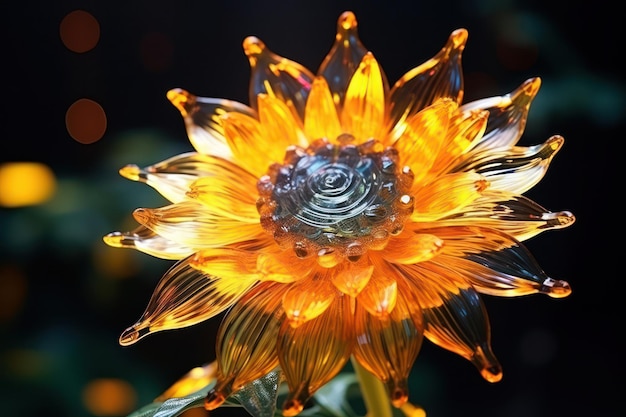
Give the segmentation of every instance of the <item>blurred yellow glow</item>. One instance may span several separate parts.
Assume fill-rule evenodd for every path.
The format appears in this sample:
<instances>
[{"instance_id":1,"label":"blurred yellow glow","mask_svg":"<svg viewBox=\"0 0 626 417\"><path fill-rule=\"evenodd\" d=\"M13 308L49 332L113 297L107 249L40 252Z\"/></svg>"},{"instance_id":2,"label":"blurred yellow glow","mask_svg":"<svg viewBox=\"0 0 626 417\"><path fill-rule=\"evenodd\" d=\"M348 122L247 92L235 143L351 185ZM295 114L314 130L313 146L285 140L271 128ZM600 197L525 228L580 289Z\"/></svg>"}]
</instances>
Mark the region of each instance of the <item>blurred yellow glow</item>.
<instances>
[{"instance_id":1,"label":"blurred yellow glow","mask_svg":"<svg viewBox=\"0 0 626 417\"><path fill-rule=\"evenodd\" d=\"M82 10L75 10L66 15L62 20L60 24L60 36L63 43L69 50L79 53L87 52L95 47L99 39L100 33L100 27L98 22L92 14Z\"/></svg>"},{"instance_id":2,"label":"blurred yellow glow","mask_svg":"<svg viewBox=\"0 0 626 417\"><path fill-rule=\"evenodd\" d=\"M83 390L83 401L85 406L90 413L96 416L118 416L130 413L135 407L137 396L135 391L129 383L123 380L111 378L93 379L88 383Z\"/></svg>"},{"instance_id":3,"label":"blurred yellow glow","mask_svg":"<svg viewBox=\"0 0 626 417\"><path fill-rule=\"evenodd\" d=\"M53 195L56 188L56 179L51 169L44 164L32 162L12 162L0 164L0 206L9 207L16 207L34 205L40 204L46 201Z\"/></svg>"},{"instance_id":4,"label":"blurred yellow glow","mask_svg":"<svg viewBox=\"0 0 626 417\"><path fill-rule=\"evenodd\" d=\"M14 317L22 307L27 291L27 285L25 277L21 270L17 266L11 265L2 265L0 269L0 322L7 321Z\"/></svg>"},{"instance_id":5,"label":"blurred yellow glow","mask_svg":"<svg viewBox=\"0 0 626 417\"><path fill-rule=\"evenodd\" d=\"M71 137L78 142L85 144L94 143L102 138L106 130L107 124L107 120L105 112L101 105L92 100L83 98L76 101L67 109L65 121L67 130Z\"/></svg>"},{"instance_id":6,"label":"blurred yellow glow","mask_svg":"<svg viewBox=\"0 0 626 417\"><path fill-rule=\"evenodd\" d=\"M97 270L102 272L107 278L116 279L121 279L130 278L136 275L139 268L136 259L136 253L129 251L119 251L109 247L98 245L93 252L93 261Z\"/></svg>"},{"instance_id":7,"label":"blurred yellow glow","mask_svg":"<svg viewBox=\"0 0 626 417\"><path fill-rule=\"evenodd\" d=\"M196 367L191 370L175 383L156 399L158 401L164 401L171 398L183 397L191 394L208 385L216 379L217 362L215 361L200 367Z\"/></svg>"}]
</instances>

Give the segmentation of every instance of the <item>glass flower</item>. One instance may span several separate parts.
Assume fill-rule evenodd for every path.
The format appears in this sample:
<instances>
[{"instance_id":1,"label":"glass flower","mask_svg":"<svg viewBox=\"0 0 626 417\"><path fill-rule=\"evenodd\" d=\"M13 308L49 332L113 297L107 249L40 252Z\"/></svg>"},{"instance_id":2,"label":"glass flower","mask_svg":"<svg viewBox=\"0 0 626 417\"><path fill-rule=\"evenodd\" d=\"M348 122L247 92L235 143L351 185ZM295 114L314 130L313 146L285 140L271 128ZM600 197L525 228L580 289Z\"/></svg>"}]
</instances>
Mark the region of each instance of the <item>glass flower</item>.
<instances>
[{"instance_id":1,"label":"glass flower","mask_svg":"<svg viewBox=\"0 0 626 417\"><path fill-rule=\"evenodd\" d=\"M251 66L250 106L229 100L199 97L179 88L169 91L166 96L181 112L194 150L144 168L128 165L120 170L121 176L148 184L172 203L159 208L138 208L132 213L140 225L133 231L109 233L104 239L110 246L136 249L154 256L177 261L161 279L141 318L121 334L120 343L127 346L154 332L189 326L226 312L216 337L217 383L206 397L205 408L214 410L232 394L277 368L290 389L283 406L284 416L298 415L311 395L340 372L350 357L385 384L392 405L400 408L408 399L407 379L424 338L473 362L485 379L494 383L502 378L502 369L490 347L490 325L480 294L509 297L540 293L562 298L571 292L568 282L549 278L521 242L542 232L571 225L575 218L569 211L551 212L522 195L541 180L564 141L560 135L534 146L517 145L524 130L530 105L540 87L540 78L529 79L509 94L463 104L462 54L469 33L463 29L453 31L444 47L431 59L407 72L391 86L375 57L359 40L355 15L345 11L338 20L335 42L316 73L271 51L256 37L247 37L242 44Z\"/></svg>"}]
</instances>

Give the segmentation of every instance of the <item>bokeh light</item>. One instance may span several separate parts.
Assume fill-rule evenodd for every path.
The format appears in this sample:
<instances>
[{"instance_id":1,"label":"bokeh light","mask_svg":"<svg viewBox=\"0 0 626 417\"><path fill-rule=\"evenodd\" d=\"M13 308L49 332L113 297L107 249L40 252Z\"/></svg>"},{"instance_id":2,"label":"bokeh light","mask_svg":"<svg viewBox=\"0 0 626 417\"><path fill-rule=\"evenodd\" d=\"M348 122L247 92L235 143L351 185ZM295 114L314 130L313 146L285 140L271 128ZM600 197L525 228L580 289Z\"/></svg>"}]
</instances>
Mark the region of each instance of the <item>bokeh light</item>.
<instances>
[{"instance_id":1,"label":"bokeh light","mask_svg":"<svg viewBox=\"0 0 626 417\"><path fill-rule=\"evenodd\" d=\"M22 308L27 291L27 285L26 278L22 270L15 265L0 265L0 322L6 322L12 319Z\"/></svg>"},{"instance_id":2,"label":"bokeh light","mask_svg":"<svg viewBox=\"0 0 626 417\"><path fill-rule=\"evenodd\" d=\"M69 50L78 53L84 53L94 48L98 42L100 35L100 27L98 22L94 16L87 12L82 10L76 10L66 15L62 20L60 24L60 36L63 43Z\"/></svg>"},{"instance_id":3,"label":"bokeh light","mask_svg":"<svg viewBox=\"0 0 626 417\"><path fill-rule=\"evenodd\" d=\"M120 416L130 413L136 405L136 393L131 384L123 380L112 378L102 378L90 381L85 387L83 391L83 400L86 408L95 416Z\"/></svg>"},{"instance_id":4,"label":"bokeh light","mask_svg":"<svg viewBox=\"0 0 626 417\"><path fill-rule=\"evenodd\" d=\"M71 137L78 142L85 144L91 144L101 139L106 131L107 123L106 115L104 109L96 102L92 100L83 98L76 101L69 107L66 113L66 128Z\"/></svg>"},{"instance_id":5,"label":"bokeh light","mask_svg":"<svg viewBox=\"0 0 626 417\"><path fill-rule=\"evenodd\" d=\"M50 168L44 164L35 162L9 162L0 165L0 206L9 207L20 207L40 204L45 202L54 194L56 187L56 180L54 174Z\"/></svg>"}]
</instances>

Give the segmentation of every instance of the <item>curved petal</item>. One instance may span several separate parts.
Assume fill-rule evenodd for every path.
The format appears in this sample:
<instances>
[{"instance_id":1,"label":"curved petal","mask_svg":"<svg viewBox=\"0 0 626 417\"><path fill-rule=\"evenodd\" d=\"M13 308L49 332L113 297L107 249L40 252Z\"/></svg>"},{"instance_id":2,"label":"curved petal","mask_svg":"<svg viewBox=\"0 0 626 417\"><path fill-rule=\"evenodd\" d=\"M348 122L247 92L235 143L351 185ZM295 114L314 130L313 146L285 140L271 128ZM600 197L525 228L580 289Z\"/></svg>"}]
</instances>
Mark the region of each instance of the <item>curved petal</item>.
<instances>
[{"instance_id":1,"label":"curved petal","mask_svg":"<svg viewBox=\"0 0 626 417\"><path fill-rule=\"evenodd\" d=\"M325 138L331 142L335 142L337 138L342 132L338 114L327 82L323 77L317 76L314 81L306 104L304 122L304 130L307 137L311 142L318 139Z\"/></svg>"},{"instance_id":2,"label":"curved petal","mask_svg":"<svg viewBox=\"0 0 626 417\"><path fill-rule=\"evenodd\" d=\"M413 264L429 260L436 256L440 252L444 242L438 237L432 234L416 233L408 231L388 241L389 243L381 253L381 257L391 263L406 264Z\"/></svg>"},{"instance_id":3,"label":"curved petal","mask_svg":"<svg viewBox=\"0 0 626 417\"><path fill-rule=\"evenodd\" d=\"M352 297L356 297L364 288L369 282L374 270L374 266L370 262L368 257L361 257L357 262L344 262L340 264L331 271L332 277L332 282L336 288L343 293Z\"/></svg>"},{"instance_id":4,"label":"curved petal","mask_svg":"<svg viewBox=\"0 0 626 417\"><path fill-rule=\"evenodd\" d=\"M257 95L263 94L280 99L301 121L304 117L305 104L315 75L300 64L280 56L270 51L260 39L250 36L243 41L243 48L251 67L249 94L250 103L253 108L257 109Z\"/></svg>"},{"instance_id":5,"label":"curved petal","mask_svg":"<svg viewBox=\"0 0 626 417\"><path fill-rule=\"evenodd\" d=\"M106 235L103 239L106 244L112 247L135 249L161 259L178 260L186 257L192 254L195 250L189 247L167 239L157 234L144 226L140 226L129 232L113 232Z\"/></svg>"},{"instance_id":6,"label":"curved petal","mask_svg":"<svg viewBox=\"0 0 626 417\"><path fill-rule=\"evenodd\" d=\"M352 352L354 341L354 325L349 303L350 297L338 295L325 312L313 320L308 321L297 328L293 328L288 321L283 321L279 332L277 345L279 361L289 388L289 393L283 405L283 416L294 416L300 412L309 398L323 385L332 379L346 364Z\"/></svg>"},{"instance_id":7,"label":"curved petal","mask_svg":"<svg viewBox=\"0 0 626 417\"><path fill-rule=\"evenodd\" d=\"M541 82L539 78L532 78L527 80L514 91L504 96L483 99L467 103L460 107L460 111L465 112L480 110L489 110L489 117L485 133L475 145L473 151L513 146L518 142L525 128L530 105L540 88Z\"/></svg>"},{"instance_id":8,"label":"curved petal","mask_svg":"<svg viewBox=\"0 0 626 417\"><path fill-rule=\"evenodd\" d=\"M269 136L259 121L246 115L235 113L228 113L221 117L224 128L225 139L233 155L233 159L241 166L257 177L259 177L267 172L268 168L272 162L282 161L285 153L285 148L280 146L275 146L274 138ZM277 138L279 145L281 138Z\"/></svg>"},{"instance_id":9,"label":"curved petal","mask_svg":"<svg viewBox=\"0 0 626 417\"><path fill-rule=\"evenodd\" d=\"M457 109L456 103L448 98L442 98L409 118L404 122L398 123L387 139L398 151L402 166L406 165L410 167L414 175L414 183L420 183L434 163L444 143L452 113Z\"/></svg>"},{"instance_id":10,"label":"curved petal","mask_svg":"<svg viewBox=\"0 0 626 417\"><path fill-rule=\"evenodd\" d=\"M244 223L259 223L259 214L256 208L257 193L256 188L256 178L246 171L237 167L232 166L230 170L225 171L220 175L200 178L190 185L189 190L186 195L202 203L212 212L218 215L238 220Z\"/></svg>"},{"instance_id":11,"label":"curved petal","mask_svg":"<svg viewBox=\"0 0 626 417\"><path fill-rule=\"evenodd\" d=\"M450 266L467 278L478 291L489 294L503 296L515 296L539 292L555 298L565 297L571 293L571 289L568 283L564 281L557 281L547 276L537 263L530 252L518 241L511 236L495 229L465 226L420 229L423 233L432 233L445 241L441 255L429 262ZM463 268L467 268L467 272L463 274ZM472 267L471 262L477 265Z\"/></svg>"},{"instance_id":12,"label":"curved petal","mask_svg":"<svg viewBox=\"0 0 626 417\"><path fill-rule=\"evenodd\" d=\"M257 143L257 146L262 147L266 146L278 148L282 158L286 148L290 146L297 145L304 147L308 146L308 142L302 131L302 119L296 120L292 115L288 107L280 100L274 97L264 94L258 94L258 105L259 119L265 130L266 138L262 138L268 143ZM283 160L277 159L276 162Z\"/></svg>"},{"instance_id":13,"label":"curved petal","mask_svg":"<svg viewBox=\"0 0 626 417\"><path fill-rule=\"evenodd\" d=\"M339 18L337 24L337 31L334 44L329 52L324 59L319 69L317 74L324 77L328 83L333 99L334 103L340 108L343 103L344 96L351 78L367 52L367 50L363 45L358 37L357 20L353 12L345 11Z\"/></svg>"},{"instance_id":14,"label":"curved petal","mask_svg":"<svg viewBox=\"0 0 626 417\"><path fill-rule=\"evenodd\" d=\"M421 309L413 293L399 280L400 289L395 307L388 316L382 317L373 316L357 302L355 314L355 322L356 342L354 356L361 365L379 379L385 383L392 403L396 407L401 407L408 399L408 376L421 348L424 330Z\"/></svg>"},{"instance_id":15,"label":"curved petal","mask_svg":"<svg viewBox=\"0 0 626 417\"><path fill-rule=\"evenodd\" d=\"M178 262L166 272L159 282L143 314L135 324L124 331L120 337L120 344L125 345L133 344L147 335L159 331L175 329L191 326L208 319L222 312L233 304L253 285L254 281L243 278L234 279L225 279L215 276L209 275L191 266L192 256Z\"/></svg>"},{"instance_id":16,"label":"curved petal","mask_svg":"<svg viewBox=\"0 0 626 417\"><path fill-rule=\"evenodd\" d=\"M258 239L264 232L258 223L244 223L239 220L224 216L214 212L202 204L194 201L185 201L180 203L154 209L144 208L138 208L132 214L139 223L167 239L182 245L195 248L207 248L225 246L239 242Z\"/></svg>"},{"instance_id":17,"label":"curved petal","mask_svg":"<svg viewBox=\"0 0 626 417\"><path fill-rule=\"evenodd\" d=\"M357 303L371 315L383 319L389 316L395 307L398 295L398 288L397 279L402 278L397 275L396 271L392 270L386 262L378 257L372 257L374 268L372 275L367 284L357 296Z\"/></svg>"},{"instance_id":18,"label":"curved petal","mask_svg":"<svg viewBox=\"0 0 626 417\"><path fill-rule=\"evenodd\" d=\"M259 284L245 295L226 315L218 331L216 349L216 353L218 365L217 372L217 382L214 388L208 392L205 402L205 407L211 411L221 405L231 393L239 390L249 383L263 376L278 366L278 359L276 355L276 344L280 323L284 318L281 305L282 296L286 286L278 283L265 282Z\"/></svg>"},{"instance_id":19,"label":"curved petal","mask_svg":"<svg viewBox=\"0 0 626 417\"><path fill-rule=\"evenodd\" d=\"M499 150L485 150L478 152L472 151L465 155L457 162L452 170L454 172L472 171L483 175L490 183L492 188L518 194L522 194L530 189L543 178L553 158L563 145L564 140L561 136L555 135L542 144L529 147L500 148Z\"/></svg>"},{"instance_id":20,"label":"curved petal","mask_svg":"<svg viewBox=\"0 0 626 417\"><path fill-rule=\"evenodd\" d=\"M451 216L446 217L437 222L435 226L456 226L460 225L484 227L497 229L512 236L519 241L524 241L542 232L547 230L564 228L571 225L576 221L574 216L570 211L550 212L530 199L519 195L493 190L489 190L479 198Z\"/></svg>"},{"instance_id":21,"label":"curved petal","mask_svg":"<svg viewBox=\"0 0 626 417\"><path fill-rule=\"evenodd\" d=\"M411 219L416 222L425 221L431 221L454 214L479 198L482 194L490 185L483 176L472 172L458 172L441 176L431 183L421 188L414 196L414 209Z\"/></svg>"},{"instance_id":22,"label":"curved petal","mask_svg":"<svg viewBox=\"0 0 626 417\"><path fill-rule=\"evenodd\" d=\"M283 306L287 320L292 327L296 328L311 320L315 319L325 311L335 300L340 294L330 281L327 270L321 270L306 279L302 279L290 287L285 293L283 299Z\"/></svg>"},{"instance_id":23,"label":"curved petal","mask_svg":"<svg viewBox=\"0 0 626 417\"><path fill-rule=\"evenodd\" d=\"M344 131L353 135L359 143L363 142L371 138L381 138L383 132L385 116L385 97L386 93L381 70L373 55L369 52L364 55L362 60L352 77L346 91L341 116L341 123Z\"/></svg>"},{"instance_id":24,"label":"curved petal","mask_svg":"<svg viewBox=\"0 0 626 417\"><path fill-rule=\"evenodd\" d=\"M502 377L502 369L491 349L491 340L490 327L486 310L478 293L471 288L460 290L458 294L451 294L444 304L438 307L427 308L423 310L425 325L425 336L432 342L441 347L457 354L472 362L480 372L484 379L490 382L499 382Z\"/></svg>"},{"instance_id":25,"label":"curved petal","mask_svg":"<svg viewBox=\"0 0 626 417\"><path fill-rule=\"evenodd\" d=\"M442 97L450 98L458 104L462 103L463 93L463 82L461 62L461 56L466 44L468 33L466 29L458 29L451 33L445 46L434 57L403 75L391 89L389 102L391 106L390 123L390 128L412 116Z\"/></svg>"},{"instance_id":26,"label":"curved petal","mask_svg":"<svg viewBox=\"0 0 626 417\"><path fill-rule=\"evenodd\" d=\"M231 154L224 138L224 132L220 120L220 116L229 112L235 112L245 114L251 117L256 117L253 109L243 104L231 100L200 97L194 95L182 89L178 88L168 91L167 97L171 102L182 114L191 144L200 153L223 157L229 159Z\"/></svg>"}]
</instances>

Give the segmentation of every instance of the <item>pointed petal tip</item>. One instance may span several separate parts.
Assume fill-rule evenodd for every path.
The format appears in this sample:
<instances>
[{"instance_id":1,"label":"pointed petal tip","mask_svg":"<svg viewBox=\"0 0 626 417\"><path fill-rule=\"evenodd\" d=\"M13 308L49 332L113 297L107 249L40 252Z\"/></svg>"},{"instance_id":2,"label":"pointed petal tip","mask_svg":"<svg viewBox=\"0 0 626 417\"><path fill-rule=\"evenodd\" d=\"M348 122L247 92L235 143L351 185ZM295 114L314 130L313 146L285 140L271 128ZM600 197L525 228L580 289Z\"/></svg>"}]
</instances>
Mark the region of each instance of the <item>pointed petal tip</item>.
<instances>
[{"instance_id":1,"label":"pointed petal tip","mask_svg":"<svg viewBox=\"0 0 626 417\"><path fill-rule=\"evenodd\" d=\"M196 96L183 89L179 88L175 88L168 91L166 94L167 99L180 111L183 116L186 116L189 112L190 108L194 105L196 100Z\"/></svg>"},{"instance_id":2,"label":"pointed petal tip","mask_svg":"<svg viewBox=\"0 0 626 417\"><path fill-rule=\"evenodd\" d=\"M255 36L249 36L244 39L243 44L243 49L246 56L251 57L255 57L261 54L266 48L265 43Z\"/></svg>"},{"instance_id":3,"label":"pointed petal tip","mask_svg":"<svg viewBox=\"0 0 626 417\"><path fill-rule=\"evenodd\" d=\"M283 416L288 417L292 417L298 415L304 408L304 404L300 400L296 399L289 399L284 402L283 408Z\"/></svg>"},{"instance_id":4,"label":"pointed petal tip","mask_svg":"<svg viewBox=\"0 0 626 417\"><path fill-rule=\"evenodd\" d=\"M495 383L501 380L503 375L502 368L489 346L484 346L482 347L478 346L471 361L479 371L482 377L487 381L491 383Z\"/></svg>"},{"instance_id":5,"label":"pointed petal tip","mask_svg":"<svg viewBox=\"0 0 626 417\"><path fill-rule=\"evenodd\" d=\"M227 395L221 390L216 390L215 388L209 391L204 401L204 408L208 411L214 410L220 406L226 401Z\"/></svg>"},{"instance_id":6,"label":"pointed petal tip","mask_svg":"<svg viewBox=\"0 0 626 417\"><path fill-rule=\"evenodd\" d=\"M514 95L523 94L527 96L535 97L541 86L541 81L540 77L535 77L527 80L517 89Z\"/></svg>"},{"instance_id":7,"label":"pointed petal tip","mask_svg":"<svg viewBox=\"0 0 626 417\"><path fill-rule=\"evenodd\" d=\"M568 282L563 280L555 280L551 278L547 278L543 283L541 288L539 291L540 293L545 294L553 298L563 298L568 296L571 294L572 290Z\"/></svg>"},{"instance_id":8,"label":"pointed petal tip","mask_svg":"<svg viewBox=\"0 0 626 417\"><path fill-rule=\"evenodd\" d=\"M121 176L127 179L134 181L138 181L143 178L145 178L145 173L137 165L133 164L129 164L121 168L118 172Z\"/></svg>"},{"instance_id":9,"label":"pointed petal tip","mask_svg":"<svg viewBox=\"0 0 626 417\"><path fill-rule=\"evenodd\" d=\"M464 47L467 41L469 35L467 30L463 28L455 30L450 34L447 47L448 46L455 50L460 49Z\"/></svg>"},{"instance_id":10,"label":"pointed petal tip","mask_svg":"<svg viewBox=\"0 0 626 417\"><path fill-rule=\"evenodd\" d=\"M337 24L337 31L345 30L346 31L357 28L358 23L355 14L351 11L345 11L339 16Z\"/></svg>"},{"instance_id":11,"label":"pointed petal tip","mask_svg":"<svg viewBox=\"0 0 626 417\"><path fill-rule=\"evenodd\" d=\"M150 332L149 326L144 322L139 322L126 329L121 335L119 339L119 343L123 346L127 346L131 345L135 343L149 334Z\"/></svg>"},{"instance_id":12,"label":"pointed petal tip","mask_svg":"<svg viewBox=\"0 0 626 417\"><path fill-rule=\"evenodd\" d=\"M125 238L125 234L122 233L118 231L113 232L106 234L108 235L103 236L103 240L106 245L116 248L121 248L126 246L122 243Z\"/></svg>"}]
</instances>

